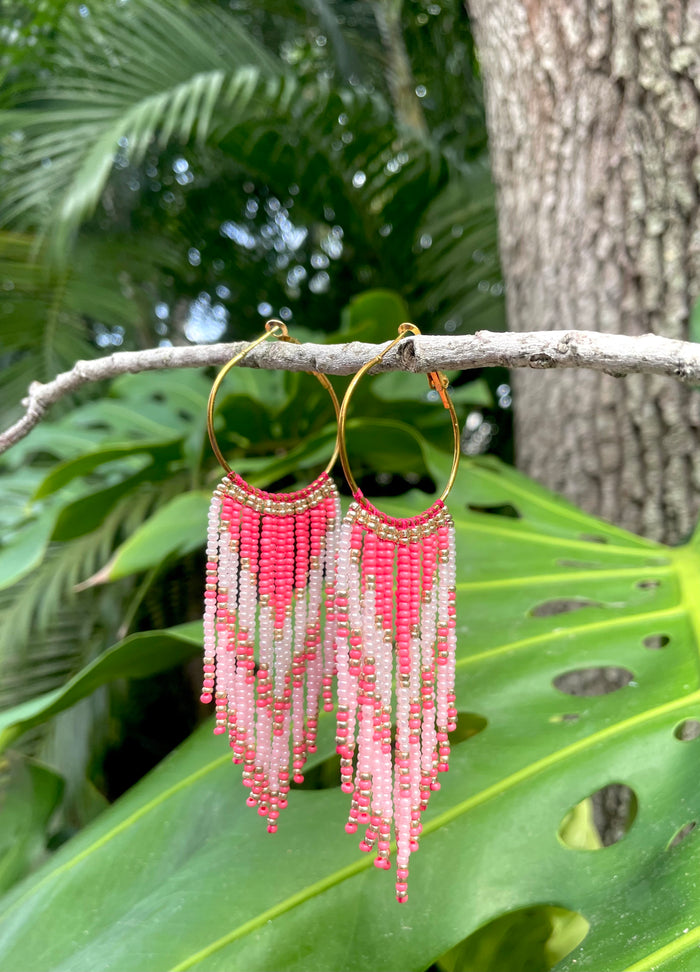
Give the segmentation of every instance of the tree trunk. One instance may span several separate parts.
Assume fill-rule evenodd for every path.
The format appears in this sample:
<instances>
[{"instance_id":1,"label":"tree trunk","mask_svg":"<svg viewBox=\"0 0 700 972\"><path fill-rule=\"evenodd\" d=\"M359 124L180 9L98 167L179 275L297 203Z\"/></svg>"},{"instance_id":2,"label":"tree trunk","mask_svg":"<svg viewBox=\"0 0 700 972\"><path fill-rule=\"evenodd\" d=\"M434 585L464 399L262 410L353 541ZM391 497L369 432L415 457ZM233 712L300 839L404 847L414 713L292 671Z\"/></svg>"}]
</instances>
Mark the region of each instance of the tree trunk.
<instances>
[{"instance_id":1,"label":"tree trunk","mask_svg":"<svg viewBox=\"0 0 700 972\"><path fill-rule=\"evenodd\" d=\"M468 0L484 78L493 172L498 194L501 258L506 281L509 325L512 330L585 328L632 334L650 332L687 340L690 309L700 290L700 0ZM621 380L589 372L519 372L514 375L518 464L524 471L586 509L649 537L676 541L688 535L697 515L700 486L700 395L667 378L636 376Z\"/></svg>"}]
</instances>

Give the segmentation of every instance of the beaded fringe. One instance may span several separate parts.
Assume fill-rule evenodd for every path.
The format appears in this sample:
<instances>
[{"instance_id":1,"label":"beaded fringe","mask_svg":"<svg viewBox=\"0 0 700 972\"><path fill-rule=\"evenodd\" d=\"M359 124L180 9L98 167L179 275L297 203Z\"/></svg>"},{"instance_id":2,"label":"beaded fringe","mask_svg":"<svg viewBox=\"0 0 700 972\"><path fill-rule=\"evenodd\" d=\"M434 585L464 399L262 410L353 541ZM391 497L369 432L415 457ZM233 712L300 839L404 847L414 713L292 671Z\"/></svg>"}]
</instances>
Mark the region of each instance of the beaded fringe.
<instances>
[{"instance_id":1,"label":"beaded fringe","mask_svg":"<svg viewBox=\"0 0 700 972\"><path fill-rule=\"evenodd\" d=\"M380 512L358 492L343 522L338 543L335 609L338 693L337 750L341 758L341 787L352 796L347 831L354 834L359 824L368 826L359 846L364 852L376 851L375 866L389 869L392 828L397 845L397 901L406 902L409 854L418 848L422 811L426 809L431 792L440 788L438 774L448 769L449 748L448 733L456 729L455 682L455 544L453 520L440 501L416 519L395 519Z\"/></svg>"},{"instance_id":2,"label":"beaded fringe","mask_svg":"<svg viewBox=\"0 0 700 972\"><path fill-rule=\"evenodd\" d=\"M243 765L243 784L251 790L247 803L268 819L268 832L275 832L280 809L286 808L291 776L297 784L303 781L302 769L307 755L315 752L319 705L329 712L333 710L332 679L335 672L334 572L340 516L339 495L330 477L323 473L309 487L291 494L272 494L250 487L239 475L230 472L219 484L212 497L208 525L204 633L204 675L201 702L216 702L215 734L228 734L234 762ZM325 605L325 629L321 634L321 608Z\"/></svg>"}]
</instances>

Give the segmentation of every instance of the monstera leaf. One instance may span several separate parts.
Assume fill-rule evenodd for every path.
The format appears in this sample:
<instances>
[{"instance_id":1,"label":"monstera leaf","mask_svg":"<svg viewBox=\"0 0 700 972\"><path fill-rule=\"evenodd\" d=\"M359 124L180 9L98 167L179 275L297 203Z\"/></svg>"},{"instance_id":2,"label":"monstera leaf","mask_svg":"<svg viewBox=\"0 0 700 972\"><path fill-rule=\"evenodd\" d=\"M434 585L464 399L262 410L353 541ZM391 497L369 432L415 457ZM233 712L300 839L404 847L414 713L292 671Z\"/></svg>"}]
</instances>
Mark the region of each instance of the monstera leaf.
<instances>
[{"instance_id":1,"label":"monstera leaf","mask_svg":"<svg viewBox=\"0 0 700 972\"><path fill-rule=\"evenodd\" d=\"M0 968L7 970L424 970L434 963L451 972L539 969L580 970L697 970L700 920L700 846L694 824L700 817L700 775L699 558L695 542L673 550L630 535L579 512L501 465L479 460L464 465L450 500L458 535L459 587L458 727L450 769L425 816L421 850L411 859L410 902L400 907L394 901L391 875L376 870L343 828L348 802L338 787L296 790L273 838L245 803L243 790L222 743L202 728L123 798L57 852L50 862L7 894L0 905ZM625 819L614 836L593 833L590 796L615 784L627 800ZM317 785L323 785L333 752L333 719L321 718ZM393 506L397 512L426 505L426 496L411 495Z\"/></svg>"}]
</instances>

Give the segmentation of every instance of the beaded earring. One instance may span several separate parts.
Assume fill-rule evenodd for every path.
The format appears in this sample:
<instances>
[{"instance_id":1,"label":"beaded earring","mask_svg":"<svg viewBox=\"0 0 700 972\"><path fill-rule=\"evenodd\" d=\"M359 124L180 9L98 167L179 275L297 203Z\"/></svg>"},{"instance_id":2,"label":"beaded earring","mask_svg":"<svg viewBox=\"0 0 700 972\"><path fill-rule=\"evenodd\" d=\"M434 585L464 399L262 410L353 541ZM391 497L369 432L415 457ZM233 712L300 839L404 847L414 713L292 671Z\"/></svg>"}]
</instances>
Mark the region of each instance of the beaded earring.
<instances>
[{"instance_id":1,"label":"beaded earring","mask_svg":"<svg viewBox=\"0 0 700 972\"><path fill-rule=\"evenodd\" d=\"M331 682L334 674L334 569L341 510L337 490L329 474L338 454L337 443L327 468L307 487L292 493L274 494L251 486L229 467L217 444L213 424L215 397L225 375L260 343L274 336L285 342L299 343L281 321L268 321L265 333L230 360L219 373L209 394L207 426L212 449L226 473L213 494L208 518L202 703L216 702L215 734L228 734L234 763L243 765L243 784L251 790L246 802L267 820L267 831L275 833L280 810L286 808L291 776L296 783L303 782L302 770L307 755L316 751L317 720L320 703L327 712L333 709ZM329 392L337 417L339 400L325 375L311 372ZM325 607L325 628L322 638L321 617Z\"/></svg>"},{"instance_id":2,"label":"beaded earring","mask_svg":"<svg viewBox=\"0 0 700 972\"><path fill-rule=\"evenodd\" d=\"M400 520L381 512L363 496L351 472L345 439L346 418L353 392L362 377L408 334L421 334L413 324L401 324L398 337L357 372L348 387L340 409L338 438L341 462L354 499L339 531L336 579L337 751L341 758L341 788L352 796L346 832L355 833L359 824L368 825L359 846L365 852L376 850L375 866L387 869L391 866L389 854L393 828L397 849L396 897L401 904L407 901L409 856L418 846L422 815L432 791L439 789L438 774L448 769L449 748L448 733L456 728L455 682L455 527L444 503L456 476L460 454L460 432L457 416L447 390L447 377L436 371L427 377L450 414L454 435L454 456L448 484L439 499L419 516Z\"/></svg>"}]
</instances>

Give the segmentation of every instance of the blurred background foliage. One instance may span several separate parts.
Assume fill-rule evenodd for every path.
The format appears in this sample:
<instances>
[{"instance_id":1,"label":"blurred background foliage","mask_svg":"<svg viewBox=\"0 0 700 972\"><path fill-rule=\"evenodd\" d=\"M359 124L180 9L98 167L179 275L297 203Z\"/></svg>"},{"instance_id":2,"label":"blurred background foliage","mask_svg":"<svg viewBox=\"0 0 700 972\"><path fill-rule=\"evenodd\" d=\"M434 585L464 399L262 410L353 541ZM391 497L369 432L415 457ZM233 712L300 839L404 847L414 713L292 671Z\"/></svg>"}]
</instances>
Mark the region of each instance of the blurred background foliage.
<instances>
[{"instance_id":1,"label":"blurred background foliage","mask_svg":"<svg viewBox=\"0 0 700 972\"><path fill-rule=\"evenodd\" d=\"M1 1L0 6L0 290L1 424L14 420L29 382L48 380L78 360L123 350L253 338L267 317L281 317L301 340L385 340L402 320L414 320L429 332L457 333L504 326L503 296L478 68L466 13L459 1L394 3L327 0L205 3L152 0L75 3ZM0 461L0 705L8 711L48 697L131 633L192 621L200 615L203 525L208 493L219 474L205 438L205 404L213 373L195 371L127 376L58 404L45 421ZM51 820L48 845L53 849L97 814L191 732L201 717L195 694L196 669L170 650L153 663L159 677L134 680L126 670L54 717L34 721L14 745L25 761L3 777L7 802L14 786L41 779L39 827ZM304 481L326 461L334 437L333 413L322 389L308 376L238 370L220 399L217 421L222 444L238 470L259 485L280 490ZM365 487L379 494L435 488L421 450L450 449L449 429L421 379L387 375L363 387L352 423L351 455ZM510 454L510 393L505 372L459 378L455 397L465 429L465 452ZM34 840L8 871L15 880L46 853L44 840Z\"/></svg>"}]
</instances>

